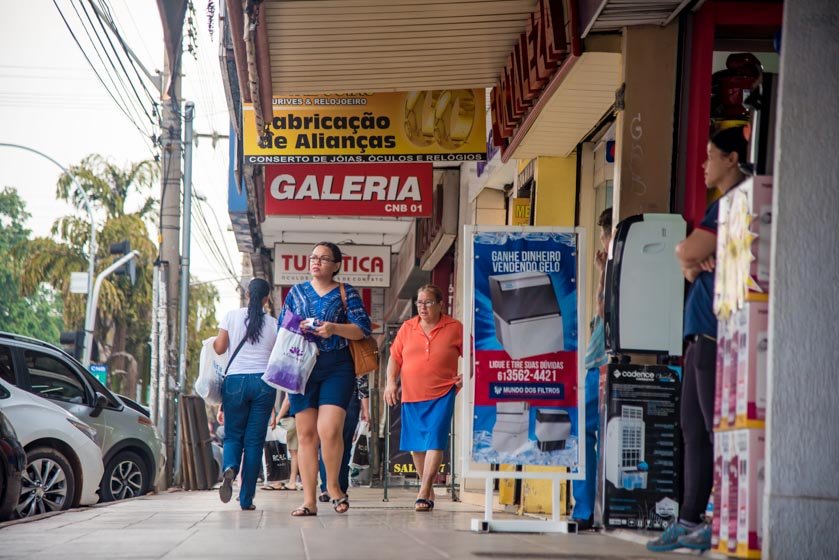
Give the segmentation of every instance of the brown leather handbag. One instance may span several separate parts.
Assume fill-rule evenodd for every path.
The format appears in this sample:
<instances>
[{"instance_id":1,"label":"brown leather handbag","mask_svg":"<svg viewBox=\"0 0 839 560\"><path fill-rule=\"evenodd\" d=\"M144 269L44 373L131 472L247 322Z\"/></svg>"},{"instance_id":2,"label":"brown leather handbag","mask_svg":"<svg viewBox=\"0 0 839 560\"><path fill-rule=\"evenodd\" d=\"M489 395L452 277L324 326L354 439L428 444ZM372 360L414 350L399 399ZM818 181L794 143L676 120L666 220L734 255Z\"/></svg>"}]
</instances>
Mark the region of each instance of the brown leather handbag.
<instances>
[{"instance_id":1,"label":"brown leather handbag","mask_svg":"<svg viewBox=\"0 0 839 560\"><path fill-rule=\"evenodd\" d=\"M368 336L359 340L349 340L349 348L353 359L355 372L357 377L363 376L378 369L379 365L379 351L377 342L372 337ZM340 292L345 312L348 312L346 294L344 283L340 283Z\"/></svg>"}]
</instances>

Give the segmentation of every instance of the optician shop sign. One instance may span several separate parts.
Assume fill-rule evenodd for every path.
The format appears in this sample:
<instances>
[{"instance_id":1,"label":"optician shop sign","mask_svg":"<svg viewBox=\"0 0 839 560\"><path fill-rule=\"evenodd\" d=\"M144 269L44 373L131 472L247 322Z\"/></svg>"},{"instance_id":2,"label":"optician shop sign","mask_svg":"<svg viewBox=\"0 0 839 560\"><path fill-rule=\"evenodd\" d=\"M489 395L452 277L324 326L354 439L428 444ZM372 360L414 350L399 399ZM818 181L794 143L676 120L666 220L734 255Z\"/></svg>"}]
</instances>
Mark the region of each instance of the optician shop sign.
<instances>
[{"instance_id":1,"label":"optician shop sign","mask_svg":"<svg viewBox=\"0 0 839 560\"><path fill-rule=\"evenodd\" d=\"M483 89L461 89L410 92L304 95L291 95L273 98L273 118L267 123L268 129L261 139L255 120L253 104L243 104L244 155L246 162L256 164L287 163L480 161L486 158L485 93Z\"/></svg>"},{"instance_id":2,"label":"optician shop sign","mask_svg":"<svg viewBox=\"0 0 839 560\"><path fill-rule=\"evenodd\" d=\"M265 165L265 210L267 215L281 215L427 217L431 215L432 197L433 168L431 163L393 164L360 163L356 164L305 164Z\"/></svg>"},{"instance_id":3,"label":"optician shop sign","mask_svg":"<svg viewBox=\"0 0 839 560\"><path fill-rule=\"evenodd\" d=\"M391 274L390 246L354 245L342 245L343 260L340 273L335 279L340 282L346 282L356 287L389 287ZM274 284L286 286L310 280L308 259L313 249L313 244L279 244L274 245Z\"/></svg>"}]
</instances>

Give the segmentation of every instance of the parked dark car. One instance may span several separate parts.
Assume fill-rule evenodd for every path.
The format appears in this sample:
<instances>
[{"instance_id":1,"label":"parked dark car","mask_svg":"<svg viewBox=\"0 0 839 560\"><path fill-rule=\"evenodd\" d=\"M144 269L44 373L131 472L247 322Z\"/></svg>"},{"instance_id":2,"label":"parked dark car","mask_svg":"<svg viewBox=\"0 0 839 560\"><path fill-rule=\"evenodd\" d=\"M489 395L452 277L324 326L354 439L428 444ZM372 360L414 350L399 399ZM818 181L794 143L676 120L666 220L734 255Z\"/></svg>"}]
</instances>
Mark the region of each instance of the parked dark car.
<instances>
[{"instance_id":1,"label":"parked dark car","mask_svg":"<svg viewBox=\"0 0 839 560\"><path fill-rule=\"evenodd\" d=\"M21 476L26 464L26 458L24 450L17 438L13 427L0 409L0 522L10 519L18 502L21 486ZM0 385L0 400L10 398L10 393Z\"/></svg>"}]
</instances>

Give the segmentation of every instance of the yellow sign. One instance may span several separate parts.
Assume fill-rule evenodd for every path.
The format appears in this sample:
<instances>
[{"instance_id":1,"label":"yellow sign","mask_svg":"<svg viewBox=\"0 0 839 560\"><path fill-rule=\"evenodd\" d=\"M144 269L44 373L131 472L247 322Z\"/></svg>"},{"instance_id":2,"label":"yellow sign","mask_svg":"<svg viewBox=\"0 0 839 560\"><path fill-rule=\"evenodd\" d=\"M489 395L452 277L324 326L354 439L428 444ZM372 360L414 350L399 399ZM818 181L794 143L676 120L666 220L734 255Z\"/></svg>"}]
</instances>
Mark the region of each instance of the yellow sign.
<instances>
[{"instance_id":1,"label":"yellow sign","mask_svg":"<svg viewBox=\"0 0 839 560\"><path fill-rule=\"evenodd\" d=\"M486 160L486 136L485 93L483 89L464 89L393 93L354 94L291 95L273 99L273 118L261 138L255 122L255 115L252 104L243 104L243 142L245 162L258 164L336 162L400 162L477 161Z\"/></svg>"},{"instance_id":2,"label":"yellow sign","mask_svg":"<svg viewBox=\"0 0 839 560\"><path fill-rule=\"evenodd\" d=\"M513 206L512 225L518 226L523 225L530 225L531 221L531 204L529 198L513 198Z\"/></svg>"}]
</instances>

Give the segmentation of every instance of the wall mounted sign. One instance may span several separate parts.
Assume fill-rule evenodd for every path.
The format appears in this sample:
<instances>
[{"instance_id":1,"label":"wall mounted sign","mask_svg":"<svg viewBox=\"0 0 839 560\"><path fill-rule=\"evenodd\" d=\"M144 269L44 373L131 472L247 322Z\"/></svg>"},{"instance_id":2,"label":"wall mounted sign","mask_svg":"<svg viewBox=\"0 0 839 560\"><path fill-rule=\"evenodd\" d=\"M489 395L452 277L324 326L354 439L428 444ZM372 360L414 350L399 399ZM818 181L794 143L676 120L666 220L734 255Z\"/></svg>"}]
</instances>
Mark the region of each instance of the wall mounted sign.
<instances>
[{"instance_id":1,"label":"wall mounted sign","mask_svg":"<svg viewBox=\"0 0 839 560\"><path fill-rule=\"evenodd\" d=\"M483 89L460 89L396 93L295 95L273 98L273 118L260 139L252 104L243 104L244 157L247 163L259 164L286 163L482 161L486 158L485 93Z\"/></svg>"},{"instance_id":2,"label":"wall mounted sign","mask_svg":"<svg viewBox=\"0 0 839 560\"><path fill-rule=\"evenodd\" d=\"M429 217L432 210L432 193L433 169L431 163L411 164L384 164L363 163L359 164L305 164L265 165L265 210L267 215L277 215Z\"/></svg>"}]
</instances>

